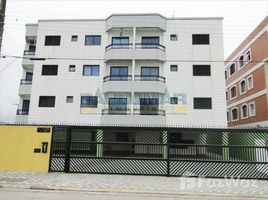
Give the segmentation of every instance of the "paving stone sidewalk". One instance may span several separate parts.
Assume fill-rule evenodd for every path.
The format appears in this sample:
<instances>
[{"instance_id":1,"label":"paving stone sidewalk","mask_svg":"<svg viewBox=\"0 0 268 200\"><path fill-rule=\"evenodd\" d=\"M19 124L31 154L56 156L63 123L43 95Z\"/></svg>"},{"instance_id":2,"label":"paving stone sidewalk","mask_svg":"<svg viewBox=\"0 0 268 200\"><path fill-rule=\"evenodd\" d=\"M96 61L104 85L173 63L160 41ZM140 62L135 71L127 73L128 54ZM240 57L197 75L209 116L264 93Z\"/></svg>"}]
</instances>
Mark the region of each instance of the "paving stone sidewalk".
<instances>
[{"instance_id":1,"label":"paving stone sidewalk","mask_svg":"<svg viewBox=\"0 0 268 200\"><path fill-rule=\"evenodd\" d=\"M178 177L139 176L115 175L89 174L44 173L26 173L4 172L0 172L0 188L34 189L51 190L87 191L90 192L113 192L157 194L190 194L194 195L198 194L203 195L235 196L244 197L258 197L262 199L268 199L268 181L262 180L245 180L223 179L200 178Z\"/></svg>"}]
</instances>

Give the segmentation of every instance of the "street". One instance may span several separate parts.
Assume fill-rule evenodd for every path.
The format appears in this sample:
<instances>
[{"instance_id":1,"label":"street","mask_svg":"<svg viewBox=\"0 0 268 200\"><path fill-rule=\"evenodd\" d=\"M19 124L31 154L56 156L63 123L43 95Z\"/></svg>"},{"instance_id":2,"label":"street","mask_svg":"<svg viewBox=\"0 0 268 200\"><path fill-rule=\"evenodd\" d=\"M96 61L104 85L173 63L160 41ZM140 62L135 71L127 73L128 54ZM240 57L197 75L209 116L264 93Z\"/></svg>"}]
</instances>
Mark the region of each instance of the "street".
<instances>
[{"instance_id":1,"label":"street","mask_svg":"<svg viewBox=\"0 0 268 200\"><path fill-rule=\"evenodd\" d=\"M249 200L254 199L266 199L264 198L253 198L247 197L242 198L229 196L224 197L219 195L213 196L188 195L190 194L184 195L162 195L156 194L158 195L148 194L136 194L118 193L104 192L106 193L90 192L68 191L62 191L42 190L8 189L0 189L0 200L45 200L49 199L58 200L72 200L76 199L83 200L87 200L91 199L98 200L126 200L124 199L133 200L138 200L142 199L147 200L181 200L186 199L197 200L234 200L245 199Z\"/></svg>"}]
</instances>

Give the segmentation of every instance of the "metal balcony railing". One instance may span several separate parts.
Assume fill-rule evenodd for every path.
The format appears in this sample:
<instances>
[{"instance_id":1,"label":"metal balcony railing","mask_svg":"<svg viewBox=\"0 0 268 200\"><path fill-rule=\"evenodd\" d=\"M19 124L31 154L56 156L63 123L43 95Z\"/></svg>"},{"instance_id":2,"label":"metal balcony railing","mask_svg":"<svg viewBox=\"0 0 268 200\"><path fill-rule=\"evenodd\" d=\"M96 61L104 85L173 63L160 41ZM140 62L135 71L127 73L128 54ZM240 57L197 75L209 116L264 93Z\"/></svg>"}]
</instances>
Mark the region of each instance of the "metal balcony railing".
<instances>
[{"instance_id":1,"label":"metal balcony railing","mask_svg":"<svg viewBox=\"0 0 268 200\"><path fill-rule=\"evenodd\" d=\"M111 49L132 49L133 48L133 44L131 43L127 43L125 44L111 44L107 46L106 47L106 51L110 50Z\"/></svg>"},{"instance_id":2,"label":"metal balcony railing","mask_svg":"<svg viewBox=\"0 0 268 200\"><path fill-rule=\"evenodd\" d=\"M32 84L32 80L22 79L21 78L20 85L31 85Z\"/></svg>"},{"instance_id":3,"label":"metal balcony railing","mask_svg":"<svg viewBox=\"0 0 268 200\"><path fill-rule=\"evenodd\" d=\"M166 83L165 82L165 77L154 75L135 75L134 80L137 81L158 81Z\"/></svg>"},{"instance_id":4,"label":"metal balcony railing","mask_svg":"<svg viewBox=\"0 0 268 200\"><path fill-rule=\"evenodd\" d=\"M150 110L136 109L135 108L133 114L136 115L156 115L165 116L166 112L165 114L165 110L160 109L152 110L154 109Z\"/></svg>"},{"instance_id":5,"label":"metal balcony railing","mask_svg":"<svg viewBox=\"0 0 268 200\"><path fill-rule=\"evenodd\" d=\"M164 46L160 44L159 44L155 43L157 44L149 43L136 43L135 46L136 49L159 49L163 51L165 51L165 46Z\"/></svg>"},{"instance_id":6,"label":"metal balcony railing","mask_svg":"<svg viewBox=\"0 0 268 200\"><path fill-rule=\"evenodd\" d=\"M17 115L28 115L29 114L29 110L19 109L17 109Z\"/></svg>"},{"instance_id":7,"label":"metal balcony railing","mask_svg":"<svg viewBox=\"0 0 268 200\"><path fill-rule=\"evenodd\" d=\"M24 55L35 55L35 51L33 51L25 50L24 53Z\"/></svg>"},{"instance_id":8,"label":"metal balcony railing","mask_svg":"<svg viewBox=\"0 0 268 200\"><path fill-rule=\"evenodd\" d=\"M132 81L132 76L130 75L122 75L120 76L111 75L107 76L103 78L103 82L112 81Z\"/></svg>"},{"instance_id":9,"label":"metal balcony railing","mask_svg":"<svg viewBox=\"0 0 268 200\"><path fill-rule=\"evenodd\" d=\"M102 111L102 115L131 115L131 110L129 109L117 109L119 110L115 109L103 109Z\"/></svg>"}]
</instances>

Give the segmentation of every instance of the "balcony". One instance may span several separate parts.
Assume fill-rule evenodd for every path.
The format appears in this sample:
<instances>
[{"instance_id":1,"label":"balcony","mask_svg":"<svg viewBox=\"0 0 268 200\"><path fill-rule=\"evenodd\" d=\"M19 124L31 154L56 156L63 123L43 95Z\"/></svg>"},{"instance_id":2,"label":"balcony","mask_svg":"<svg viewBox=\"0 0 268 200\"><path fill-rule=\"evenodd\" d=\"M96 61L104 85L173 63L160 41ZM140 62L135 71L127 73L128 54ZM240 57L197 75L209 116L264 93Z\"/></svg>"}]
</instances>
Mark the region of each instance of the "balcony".
<instances>
[{"instance_id":1,"label":"balcony","mask_svg":"<svg viewBox=\"0 0 268 200\"><path fill-rule=\"evenodd\" d=\"M133 114L136 115L156 115L165 116L165 110L160 109L152 110L146 110L138 109L134 109L134 110Z\"/></svg>"},{"instance_id":2,"label":"balcony","mask_svg":"<svg viewBox=\"0 0 268 200\"><path fill-rule=\"evenodd\" d=\"M165 46L164 46L160 44L152 44L136 43L135 45L135 49L132 43L127 43L129 44L111 44L106 47L105 55L104 56L106 60L106 61L113 60L133 60L131 59L140 60L152 60L165 61L166 59Z\"/></svg>"},{"instance_id":3,"label":"balcony","mask_svg":"<svg viewBox=\"0 0 268 200\"><path fill-rule=\"evenodd\" d=\"M103 109L102 111L102 115L131 115L131 110L129 109L124 109L126 110L122 109L117 110L107 109Z\"/></svg>"},{"instance_id":4,"label":"balcony","mask_svg":"<svg viewBox=\"0 0 268 200\"><path fill-rule=\"evenodd\" d=\"M35 51L33 51L25 50L23 54L24 56L23 60L22 58L22 63L23 67L24 67L28 69L33 69L34 61L29 58L33 58L35 55Z\"/></svg>"},{"instance_id":5,"label":"balcony","mask_svg":"<svg viewBox=\"0 0 268 200\"><path fill-rule=\"evenodd\" d=\"M19 88L19 95L29 95L31 94L32 80L22 79L21 80Z\"/></svg>"}]
</instances>

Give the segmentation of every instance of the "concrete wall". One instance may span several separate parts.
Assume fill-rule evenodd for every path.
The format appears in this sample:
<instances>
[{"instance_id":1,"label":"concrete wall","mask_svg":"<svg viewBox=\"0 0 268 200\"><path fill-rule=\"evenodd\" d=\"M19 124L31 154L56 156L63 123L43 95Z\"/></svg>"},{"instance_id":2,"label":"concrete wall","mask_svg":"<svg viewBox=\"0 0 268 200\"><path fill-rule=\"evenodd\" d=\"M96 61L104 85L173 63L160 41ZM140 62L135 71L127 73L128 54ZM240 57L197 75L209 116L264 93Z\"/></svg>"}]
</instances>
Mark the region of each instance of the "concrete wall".
<instances>
[{"instance_id":1,"label":"concrete wall","mask_svg":"<svg viewBox=\"0 0 268 200\"><path fill-rule=\"evenodd\" d=\"M10 171L33 172L48 172L49 166L50 149L51 135L52 127L44 127L46 128L50 128L50 132L46 133L41 132L37 132L37 128L41 128L38 126L0 126L0 170L5 171ZM38 148L42 149L42 142L47 142L48 146L47 153L34 153L34 149Z\"/></svg>"}]
</instances>

